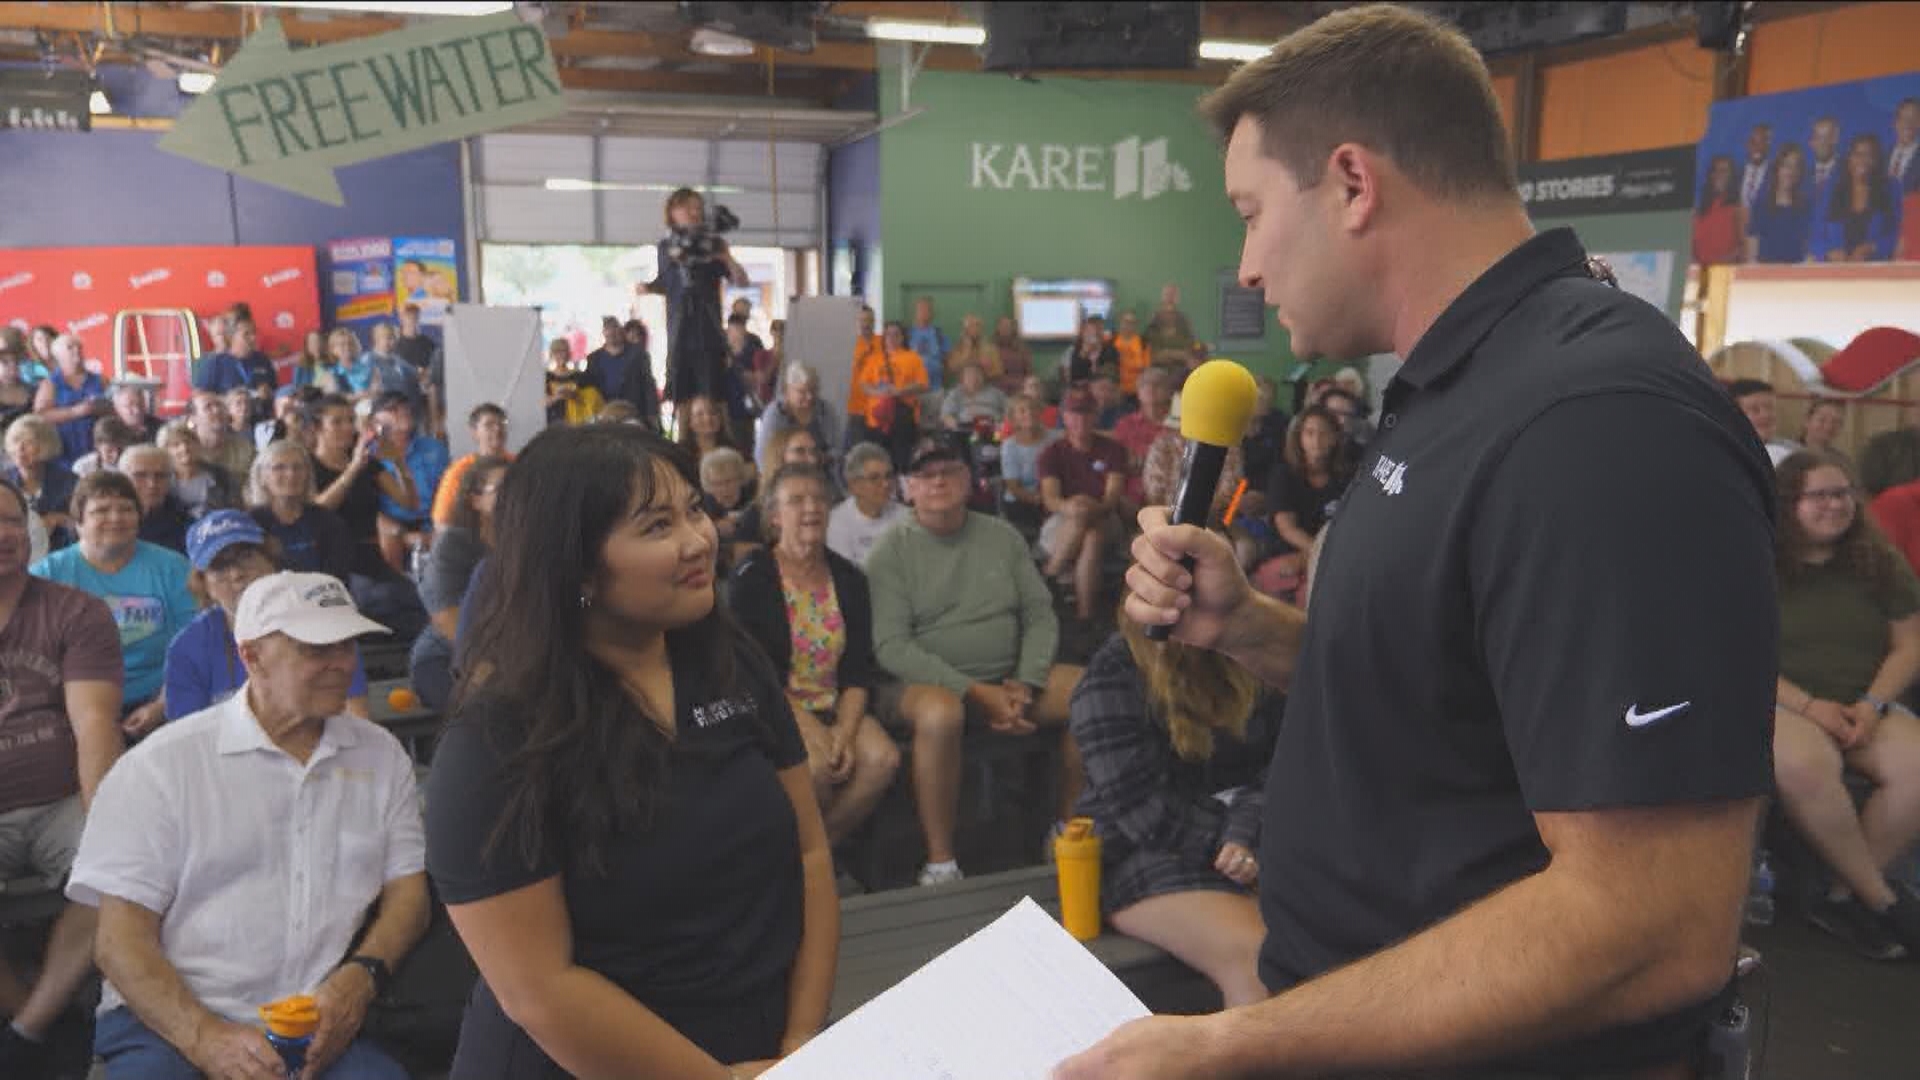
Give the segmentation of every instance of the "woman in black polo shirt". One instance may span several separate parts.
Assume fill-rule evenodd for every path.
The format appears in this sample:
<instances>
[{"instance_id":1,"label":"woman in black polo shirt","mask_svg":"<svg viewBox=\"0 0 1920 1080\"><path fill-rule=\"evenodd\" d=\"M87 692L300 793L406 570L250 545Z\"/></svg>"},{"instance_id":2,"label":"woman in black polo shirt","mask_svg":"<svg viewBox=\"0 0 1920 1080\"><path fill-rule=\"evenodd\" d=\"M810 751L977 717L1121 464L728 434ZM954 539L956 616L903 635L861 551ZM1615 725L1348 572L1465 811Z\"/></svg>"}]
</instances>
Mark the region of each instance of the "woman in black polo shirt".
<instances>
[{"instance_id":1,"label":"woman in black polo shirt","mask_svg":"<svg viewBox=\"0 0 1920 1080\"><path fill-rule=\"evenodd\" d=\"M637 425L590 425L548 430L532 441L503 481L453 714L433 765L427 802L429 870L483 979L469 1003L451 1076L462 1080L582 1076L725 1078L752 1075L803 1043L824 1024L839 933L830 858L800 738L779 682L763 654L715 607L714 566L718 545L687 454Z\"/></svg>"}]
</instances>

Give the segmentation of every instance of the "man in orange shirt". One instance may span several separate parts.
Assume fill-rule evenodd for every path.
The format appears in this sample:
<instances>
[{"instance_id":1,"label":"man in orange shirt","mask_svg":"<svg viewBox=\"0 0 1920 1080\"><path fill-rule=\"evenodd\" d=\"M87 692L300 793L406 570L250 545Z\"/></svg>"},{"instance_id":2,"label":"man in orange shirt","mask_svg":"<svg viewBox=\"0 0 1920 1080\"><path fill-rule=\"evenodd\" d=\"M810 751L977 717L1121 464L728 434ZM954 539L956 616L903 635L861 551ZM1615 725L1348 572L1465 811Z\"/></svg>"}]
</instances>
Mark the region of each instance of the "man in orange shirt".
<instances>
[{"instance_id":1,"label":"man in orange shirt","mask_svg":"<svg viewBox=\"0 0 1920 1080\"><path fill-rule=\"evenodd\" d=\"M875 331L875 313L870 306L862 305L858 317L859 333L855 342L851 370L854 376L849 390L846 412L848 420L847 447L851 447L864 439L864 433L860 426L868 409L868 397L862 385L861 374L870 360L882 351L882 339Z\"/></svg>"},{"instance_id":2,"label":"man in orange shirt","mask_svg":"<svg viewBox=\"0 0 1920 1080\"><path fill-rule=\"evenodd\" d=\"M456 504L462 477L478 458L490 456L512 457L507 450L508 421L506 412L497 404L483 402L469 413L469 428L474 440L475 452L461 458L450 466L438 487L431 510L432 521L437 526L443 527L450 524Z\"/></svg>"},{"instance_id":3,"label":"man in orange shirt","mask_svg":"<svg viewBox=\"0 0 1920 1080\"><path fill-rule=\"evenodd\" d=\"M1135 396L1139 375L1151 364L1150 352L1139 332L1139 322L1136 314L1128 310L1120 316L1118 331L1111 341L1119 358L1119 383L1121 392L1129 398Z\"/></svg>"},{"instance_id":4,"label":"man in orange shirt","mask_svg":"<svg viewBox=\"0 0 1920 1080\"><path fill-rule=\"evenodd\" d=\"M929 382L923 359L906 346L906 332L902 323L890 321L886 325L880 348L870 351L855 369L853 386L865 396L865 406L860 416L866 430L864 438L890 448L898 470L903 471L917 433L920 395L928 389Z\"/></svg>"}]
</instances>

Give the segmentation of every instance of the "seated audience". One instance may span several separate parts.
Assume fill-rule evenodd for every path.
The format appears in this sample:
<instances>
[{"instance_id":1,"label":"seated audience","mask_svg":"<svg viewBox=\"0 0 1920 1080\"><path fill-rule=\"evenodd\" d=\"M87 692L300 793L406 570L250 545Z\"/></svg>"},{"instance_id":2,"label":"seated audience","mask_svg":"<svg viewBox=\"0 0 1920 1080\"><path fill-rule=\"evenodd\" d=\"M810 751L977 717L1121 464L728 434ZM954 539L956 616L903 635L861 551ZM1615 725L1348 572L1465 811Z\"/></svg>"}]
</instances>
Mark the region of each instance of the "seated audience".
<instances>
[{"instance_id":1,"label":"seated audience","mask_svg":"<svg viewBox=\"0 0 1920 1080\"><path fill-rule=\"evenodd\" d=\"M361 436L352 404L344 398L331 395L315 404L313 425L318 434L314 462L315 505L339 515L354 546L352 574L379 581L393 575L393 569L382 553L378 521L383 497L400 501L413 500L412 475L394 455L395 447L389 440Z\"/></svg>"},{"instance_id":2,"label":"seated audience","mask_svg":"<svg viewBox=\"0 0 1920 1080\"><path fill-rule=\"evenodd\" d=\"M772 546L749 555L734 572L727 599L739 623L767 654L783 682L804 742L829 841L840 843L871 815L891 784L900 757L892 739L868 713L869 694L875 678L870 601L864 575L852 564L826 547L829 494L826 475L811 464L784 464L771 476L764 499L773 534ZM811 439L803 428L793 433Z\"/></svg>"},{"instance_id":3,"label":"seated audience","mask_svg":"<svg viewBox=\"0 0 1920 1080\"><path fill-rule=\"evenodd\" d=\"M1843 403L1832 399L1817 398L1809 403L1805 416L1801 444L1807 449L1838 452L1839 448L1835 444L1841 433L1845 420Z\"/></svg>"},{"instance_id":4,"label":"seated audience","mask_svg":"<svg viewBox=\"0 0 1920 1080\"><path fill-rule=\"evenodd\" d=\"M975 313L968 313L963 318L961 331L945 361L946 368L957 373L967 364L976 363L980 365L988 383L1008 392L1001 384L1004 373L998 348L993 342L986 339L982 317Z\"/></svg>"},{"instance_id":5,"label":"seated audience","mask_svg":"<svg viewBox=\"0 0 1920 1080\"><path fill-rule=\"evenodd\" d=\"M1009 429L1000 442L1000 465L1002 484L1003 514L1018 528L1030 535L1036 534L1045 516L1039 473L1039 458L1046 448L1059 437L1059 433L1044 426L1039 401L1023 394L1010 399L1007 412Z\"/></svg>"},{"instance_id":6,"label":"seated audience","mask_svg":"<svg viewBox=\"0 0 1920 1080\"><path fill-rule=\"evenodd\" d=\"M1774 732L1775 769L1780 803L1837 879L1831 891L1808 906L1808 920L1874 960L1920 954L1920 895L1888 876L1920 837L1920 722L1900 701L1920 674L1920 582L1859 508L1858 482L1845 460L1825 452L1803 451L1784 460L1778 470L1780 665ZM1867 776L1876 788L1858 813L1842 776L1849 769Z\"/></svg>"},{"instance_id":7,"label":"seated audience","mask_svg":"<svg viewBox=\"0 0 1920 1080\"><path fill-rule=\"evenodd\" d=\"M1187 364L1197 344L1189 318L1179 307L1180 291L1177 285L1170 283L1163 287L1160 305L1156 308L1144 336L1154 365L1178 369Z\"/></svg>"},{"instance_id":8,"label":"seated audience","mask_svg":"<svg viewBox=\"0 0 1920 1080\"><path fill-rule=\"evenodd\" d=\"M1049 516L1041 528L1040 547L1047 556L1045 575L1058 580L1071 571L1078 617L1084 621L1093 618L1104 552L1124 536L1123 508L1128 459L1126 450L1112 439L1095 431L1095 403L1087 390L1071 390L1063 407L1066 435L1043 450L1038 463L1043 504Z\"/></svg>"},{"instance_id":9,"label":"seated audience","mask_svg":"<svg viewBox=\"0 0 1920 1080\"><path fill-rule=\"evenodd\" d=\"M375 397L397 393L405 396L415 416L427 415L428 404L422 383L421 372L395 352L398 340L396 329L391 323L376 323L370 332L370 348L363 359L364 385L355 385L356 392Z\"/></svg>"},{"instance_id":10,"label":"seated audience","mask_svg":"<svg viewBox=\"0 0 1920 1080\"><path fill-rule=\"evenodd\" d=\"M396 497L383 492L380 505L382 517L382 539L390 560L398 560L409 546L419 547L431 529L430 508L449 463L447 444L418 428L418 416L406 394L387 392L375 399L372 416L381 445L377 453L398 465L407 476L406 494Z\"/></svg>"},{"instance_id":11,"label":"seated audience","mask_svg":"<svg viewBox=\"0 0 1920 1080\"><path fill-rule=\"evenodd\" d=\"M1071 388L1089 383L1100 372L1118 375L1119 354L1107 337L1104 319L1096 315L1089 315L1082 321L1077 339L1062 354L1055 380L1063 396Z\"/></svg>"},{"instance_id":12,"label":"seated audience","mask_svg":"<svg viewBox=\"0 0 1920 1080\"><path fill-rule=\"evenodd\" d=\"M32 412L36 393L35 387L24 380L23 373L23 357L18 353L0 347L0 427L9 426L15 418Z\"/></svg>"},{"instance_id":13,"label":"seated audience","mask_svg":"<svg viewBox=\"0 0 1920 1080\"><path fill-rule=\"evenodd\" d=\"M219 467L231 478L243 478L248 474L255 451L250 437L235 433L223 395L197 390L193 395L190 425L199 443L201 456L208 462Z\"/></svg>"},{"instance_id":14,"label":"seated audience","mask_svg":"<svg viewBox=\"0 0 1920 1080\"><path fill-rule=\"evenodd\" d=\"M813 433L816 442L830 457L841 445L843 430L841 420L833 406L819 397L819 373L809 365L796 362L786 365L781 376L781 397L762 412L756 431L754 456L757 466L763 470L777 467L769 458L767 448L774 435L789 428L804 427Z\"/></svg>"},{"instance_id":15,"label":"seated audience","mask_svg":"<svg viewBox=\"0 0 1920 1080\"><path fill-rule=\"evenodd\" d=\"M1282 462L1271 471L1265 506L1276 537L1272 544L1255 556L1263 564L1254 575L1257 586L1270 595L1289 596L1298 588L1306 556L1352 477L1347 458L1341 456L1342 439L1337 418L1324 405L1311 405L1302 410L1290 426Z\"/></svg>"},{"instance_id":16,"label":"seated audience","mask_svg":"<svg viewBox=\"0 0 1920 1080\"><path fill-rule=\"evenodd\" d=\"M186 532L194 520L188 509L173 493L173 468L167 451L148 443L131 448L122 455L121 470L134 485L140 509L139 539L182 554L186 551Z\"/></svg>"},{"instance_id":17,"label":"seated audience","mask_svg":"<svg viewBox=\"0 0 1920 1080\"><path fill-rule=\"evenodd\" d=\"M57 427L62 446L59 461L69 467L92 448L92 430L95 419L112 408L101 376L86 367L80 340L72 334L64 334L56 338L51 349L55 366L38 386L33 411Z\"/></svg>"},{"instance_id":18,"label":"seated audience","mask_svg":"<svg viewBox=\"0 0 1920 1080\"><path fill-rule=\"evenodd\" d=\"M164 703L160 700L166 647L194 616L196 607L188 586L188 564L180 554L138 539L139 510L137 494L131 481L121 473L101 471L79 480L72 500L79 539L73 546L54 552L31 568L35 575L82 590L105 600L117 624L124 665L122 727L129 737L142 737L165 719Z\"/></svg>"},{"instance_id":19,"label":"seated audience","mask_svg":"<svg viewBox=\"0 0 1920 1080\"><path fill-rule=\"evenodd\" d=\"M1095 405L1095 430L1110 434L1120 419L1134 411L1133 405L1122 396L1116 376L1110 373L1098 373L1092 381L1089 388Z\"/></svg>"},{"instance_id":20,"label":"seated audience","mask_svg":"<svg viewBox=\"0 0 1920 1080\"><path fill-rule=\"evenodd\" d=\"M193 517L198 518L213 509L230 508L238 504L242 494L240 487L244 474L237 476L206 459L202 444L185 419L168 422L161 430L159 445L168 455L172 471L171 488L174 495Z\"/></svg>"},{"instance_id":21,"label":"seated audience","mask_svg":"<svg viewBox=\"0 0 1920 1080\"><path fill-rule=\"evenodd\" d=\"M1342 439L1340 455L1357 465L1361 452L1373 435L1373 425L1366 415L1366 410L1358 394L1336 382L1322 394L1319 404L1334 417L1339 426Z\"/></svg>"},{"instance_id":22,"label":"seated audience","mask_svg":"<svg viewBox=\"0 0 1920 1080\"><path fill-rule=\"evenodd\" d=\"M1777 468L1789 455L1802 448L1793 441L1777 437L1776 403L1774 389L1765 382L1753 379L1738 379L1727 388L1730 395L1752 425L1756 433L1765 445L1772 464Z\"/></svg>"},{"instance_id":23,"label":"seated audience","mask_svg":"<svg viewBox=\"0 0 1920 1080\"><path fill-rule=\"evenodd\" d=\"M245 387L239 387L230 390L221 395L227 414L233 438L244 441L257 452L263 442L260 437L261 422L266 418L266 410L271 405L263 405L257 401L252 390Z\"/></svg>"},{"instance_id":24,"label":"seated audience","mask_svg":"<svg viewBox=\"0 0 1920 1080\"><path fill-rule=\"evenodd\" d=\"M5 437L6 464L0 468L0 476L20 489L48 529L51 546L55 548L65 547L73 538L70 505L78 478L59 459L61 446L58 434L53 425L41 417L29 414L19 417L8 427Z\"/></svg>"},{"instance_id":25,"label":"seated audience","mask_svg":"<svg viewBox=\"0 0 1920 1080\"><path fill-rule=\"evenodd\" d=\"M94 422L94 449L77 460L71 470L77 478L102 468L118 468L121 457L126 449L143 441L139 435L115 415L107 415Z\"/></svg>"},{"instance_id":26,"label":"seated audience","mask_svg":"<svg viewBox=\"0 0 1920 1080\"><path fill-rule=\"evenodd\" d=\"M1009 393L1027 393L1026 386L1027 380L1034 375L1032 353L1021 337L1016 320L1009 316L1002 316L997 321L991 347L999 359L1000 369L998 379L1000 387Z\"/></svg>"},{"instance_id":27,"label":"seated audience","mask_svg":"<svg viewBox=\"0 0 1920 1080\"><path fill-rule=\"evenodd\" d=\"M1283 461L1290 416L1277 406L1278 384L1268 376L1256 377L1256 407L1241 445L1245 464L1248 494L1259 498L1260 504L1251 510L1264 510L1264 498L1271 481L1272 470Z\"/></svg>"},{"instance_id":28,"label":"seated audience","mask_svg":"<svg viewBox=\"0 0 1920 1080\"><path fill-rule=\"evenodd\" d=\"M1076 812L1092 818L1102 839L1101 906L1113 928L1166 950L1216 983L1229 1009L1268 998L1256 968L1265 929L1253 891L1259 872L1257 859L1267 765L1273 755L1285 700L1223 654L1174 643L1151 643L1138 623L1121 615L1120 630L1095 653L1071 700L1071 731L1082 757L1087 782Z\"/></svg>"},{"instance_id":29,"label":"seated audience","mask_svg":"<svg viewBox=\"0 0 1920 1080\"><path fill-rule=\"evenodd\" d=\"M0 672L7 690L0 698L0 881L41 880L56 888L68 875L86 816L102 780L121 753L122 738L118 727L122 666L114 619L101 600L78 590L33 577L28 574L30 509L16 487L0 482ZM0 951L0 1013L12 1019L0 1027L0 1076L27 1080L48 1074L47 1037L91 974L95 913L83 905L68 905L55 920L33 983L24 986Z\"/></svg>"},{"instance_id":30,"label":"seated audience","mask_svg":"<svg viewBox=\"0 0 1920 1080\"><path fill-rule=\"evenodd\" d=\"M344 711L354 663L353 638L385 629L358 614L343 585L325 576L282 573L249 586L232 621L246 682L223 703L179 721L127 755L103 783L82 840L67 895L98 910L98 958L106 981L93 1043L109 1077L279 1077L287 1072L262 1032L258 1008L294 993L314 996L320 1025L307 1054L305 1080L404 1080L407 1072L360 1034L369 1009L428 925L430 907L413 764L395 738L378 725Z\"/></svg>"},{"instance_id":31,"label":"seated audience","mask_svg":"<svg viewBox=\"0 0 1920 1080\"><path fill-rule=\"evenodd\" d=\"M354 545L345 523L337 514L317 505L313 458L296 443L282 442L269 445L256 459L249 482L246 502L254 522L277 543L276 568L305 573L323 573L345 582L353 572Z\"/></svg>"},{"instance_id":32,"label":"seated audience","mask_svg":"<svg viewBox=\"0 0 1920 1080\"><path fill-rule=\"evenodd\" d=\"M162 422L153 416L150 408L148 391L144 387L120 382L113 387L111 399L114 415L136 434L134 444L155 442Z\"/></svg>"},{"instance_id":33,"label":"seated audience","mask_svg":"<svg viewBox=\"0 0 1920 1080\"><path fill-rule=\"evenodd\" d=\"M878 348L870 350L852 375L865 403L859 419L849 417L849 426L862 425L850 436L857 441L871 441L888 447L898 467L909 454L920 427L921 398L930 388L926 366L919 354L907 347L905 328L897 321L887 322Z\"/></svg>"},{"instance_id":34,"label":"seated audience","mask_svg":"<svg viewBox=\"0 0 1920 1080\"><path fill-rule=\"evenodd\" d=\"M985 370L978 362L969 362L959 367L959 384L942 396L939 415L943 425L950 430L972 430L976 424L985 423L996 430L1003 421L1007 403L1006 395L999 388L988 383Z\"/></svg>"},{"instance_id":35,"label":"seated audience","mask_svg":"<svg viewBox=\"0 0 1920 1080\"><path fill-rule=\"evenodd\" d=\"M362 391L370 380L370 370L362 364L363 350L357 334L348 327L336 327L327 336L328 363L314 382L325 392L346 397Z\"/></svg>"},{"instance_id":36,"label":"seated audience","mask_svg":"<svg viewBox=\"0 0 1920 1080\"><path fill-rule=\"evenodd\" d=\"M1145 497L1142 476L1148 453L1165 432L1173 398L1171 377L1163 368L1149 368L1141 372L1137 383L1138 409L1117 418L1112 428L1112 437L1127 450L1129 461L1125 495L1131 504L1140 505Z\"/></svg>"},{"instance_id":37,"label":"seated audience","mask_svg":"<svg viewBox=\"0 0 1920 1080\"><path fill-rule=\"evenodd\" d=\"M458 492L465 473L480 458L502 457L511 462L513 456L507 449L509 422L505 410L497 404L483 403L471 409L468 418L469 430L474 442L475 451L451 463L443 477L432 500L432 521L437 526L443 526L451 522L458 503ZM607 409L603 409L600 419L604 420Z\"/></svg>"},{"instance_id":38,"label":"seated audience","mask_svg":"<svg viewBox=\"0 0 1920 1080\"><path fill-rule=\"evenodd\" d=\"M763 541L763 518L753 494L748 465L738 450L724 446L708 452L700 459L700 475L705 511L713 520L722 543L722 567L729 569Z\"/></svg>"},{"instance_id":39,"label":"seated audience","mask_svg":"<svg viewBox=\"0 0 1920 1080\"><path fill-rule=\"evenodd\" d=\"M196 391L205 391L222 394L231 389L247 387L250 377L249 369L236 353L244 348L249 354L257 340L257 333L250 322L246 324L246 346L242 345L241 328L223 316L217 321L225 336L214 335L215 351L194 360L190 372L190 385Z\"/></svg>"},{"instance_id":40,"label":"seated audience","mask_svg":"<svg viewBox=\"0 0 1920 1080\"><path fill-rule=\"evenodd\" d=\"M1036 402L1040 410L1040 421L1043 427L1050 431L1058 431L1061 426L1061 414L1058 406L1053 404L1053 396L1046 384L1039 376L1030 376L1022 383L1020 394Z\"/></svg>"},{"instance_id":41,"label":"seated audience","mask_svg":"<svg viewBox=\"0 0 1920 1080\"><path fill-rule=\"evenodd\" d=\"M469 1001L451 1074L473 1080L563 1076L719 1078L757 1075L824 1026L838 933L831 860L799 735L780 684L758 648L715 608L715 530L701 512L692 457L637 425L594 425L542 431L507 472L495 516L495 553L477 579L473 637L463 647L460 701L436 748L427 801L430 868L435 886L482 977Z\"/></svg>"},{"instance_id":42,"label":"seated audience","mask_svg":"<svg viewBox=\"0 0 1920 1080\"><path fill-rule=\"evenodd\" d=\"M874 711L884 722L912 730L914 786L928 859L918 878L921 884L949 883L962 877L953 846L961 776L961 739L970 718L999 735L1030 734L1039 726L1063 726L1080 668L1053 663L1059 628L1049 590L1033 566L1024 538L1004 521L968 510L970 471L964 446L950 436L929 436L916 447L907 484L913 513L881 537L868 562L877 660L893 681L876 690ZM1063 771L1059 812L1064 819L1077 799L1080 772L1069 735L1062 729Z\"/></svg>"},{"instance_id":43,"label":"seated audience","mask_svg":"<svg viewBox=\"0 0 1920 1080\"><path fill-rule=\"evenodd\" d=\"M245 673L232 631L241 596L252 583L282 570L278 546L252 517L239 510L218 510L196 522L188 534L189 588L209 603L168 646L164 671L164 697L167 719L176 720L201 711L225 700L243 685ZM346 708L357 716L368 716L366 676L356 654Z\"/></svg>"},{"instance_id":44,"label":"seated audience","mask_svg":"<svg viewBox=\"0 0 1920 1080\"><path fill-rule=\"evenodd\" d=\"M724 448L740 450L728 425L724 404L713 398L698 394L685 402L686 422L679 434L678 443L697 461L701 461L715 449Z\"/></svg>"},{"instance_id":45,"label":"seated audience","mask_svg":"<svg viewBox=\"0 0 1920 1080\"><path fill-rule=\"evenodd\" d=\"M907 508L895 499L895 476L890 456L884 448L872 443L861 443L849 450L844 467L844 477L849 496L834 507L828 518L826 544L831 551L863 570L876 543L889 528L907 515Z\"/></svg>"},{"instance_id":46,"label":"seated audience","mask_svg":"<svg viewBox=\"0 0 1920 1080\"><path fill-rule=\"evenodd\" d=\"M546 412L548 424L564 424L573 425L591 422L606 402L588 374L575 368L570 343L563 337L551 341L548 348L548 367L546 377Z\"/></svg>"},{"instance_id":47,"label":"seated audience","mask_svg":"<svg viewBox=\"0 0 1920 1080\"><path fill-rule=\"evenodd\" d=\"M749 331L747 316L733 313L726 321L725 330L730 366L744 382L746 390L758 401L764 402L773 400L776 381L780 375L775 356L758 337Z\"/></svg>"},{"instance_id":48,"label":"seated audience","mask_svg":"<svg viewBox=\"0 0 1920 1080\"><path fill-rule=\"evenodd\" d=\"M1138 316L1132 310L1120 314L1117 331L1110 340L1118 359L1117 382L1122 395L1130 399L1136 395L1139 376L1151 365L1150 351L1140 332Z\"/></svg>"},{"instance_id":49,"label":"seated audience","mask_svg":"<svg viewBox=\"0 0 1920 1080\"><path fill-rule=\"evenodd\" d=\"M453 646L462 602L478 565L490 548L493 513L502 479L510 462L506 457L490 456L473 461L461 475L450 520L438 532L420 574L418 592L431 622L414 641L410 657L411 683L424 704L438 713L451 702L453 682Z\"/></svg>"}]
</instances>

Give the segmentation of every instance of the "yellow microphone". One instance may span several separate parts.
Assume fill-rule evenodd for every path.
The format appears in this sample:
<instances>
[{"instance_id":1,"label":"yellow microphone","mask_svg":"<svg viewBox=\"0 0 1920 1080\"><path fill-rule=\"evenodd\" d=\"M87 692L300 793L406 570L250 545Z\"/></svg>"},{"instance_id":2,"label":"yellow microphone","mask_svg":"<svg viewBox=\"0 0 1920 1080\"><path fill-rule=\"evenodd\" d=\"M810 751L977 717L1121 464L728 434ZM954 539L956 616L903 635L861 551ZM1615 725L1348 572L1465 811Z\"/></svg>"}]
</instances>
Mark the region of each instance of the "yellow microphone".
<instances>
[{"instance_id":1,"label":"yellow microphone","mask_svg":"<svg viewBox=\"0 0 1920 1080\"><path fill-rule=\"evenodd\" d=\"M1211 359L1190 373L1181 391L1180 435L1188 441L1171 522L1206 528L1228 451L1241 444L1256 405L1257 389L1253 375L1243 366L1228 359ZM1149 640L1168 641L1172 625L1156 624L1145 628ZM1189 572L1194 568L1191 556L1183 561Z\"/></svg>"}]
</instances>

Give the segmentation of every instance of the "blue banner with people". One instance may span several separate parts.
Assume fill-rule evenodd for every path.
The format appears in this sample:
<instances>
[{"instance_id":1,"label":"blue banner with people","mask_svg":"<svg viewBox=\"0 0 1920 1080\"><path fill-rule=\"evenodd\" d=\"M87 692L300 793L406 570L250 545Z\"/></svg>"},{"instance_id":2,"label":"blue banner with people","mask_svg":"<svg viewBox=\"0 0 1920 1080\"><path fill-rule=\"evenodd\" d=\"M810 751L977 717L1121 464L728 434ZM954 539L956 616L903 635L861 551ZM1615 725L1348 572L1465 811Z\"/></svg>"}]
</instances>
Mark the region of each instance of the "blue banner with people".
<instances>
[{"instance_id":1,"label":"blue banner with people","mask_svg":"<svg viewBox=\"0 0 1920 1080\"><path fill-rule=\"evenodd\" d=\"M1920 72L1720 102L1712 107L1707 135L1699 144L1693 232L1694 261L1707 264L1742 263L1866 262L1920 260Z\"/></svg>"}]
</instances>

